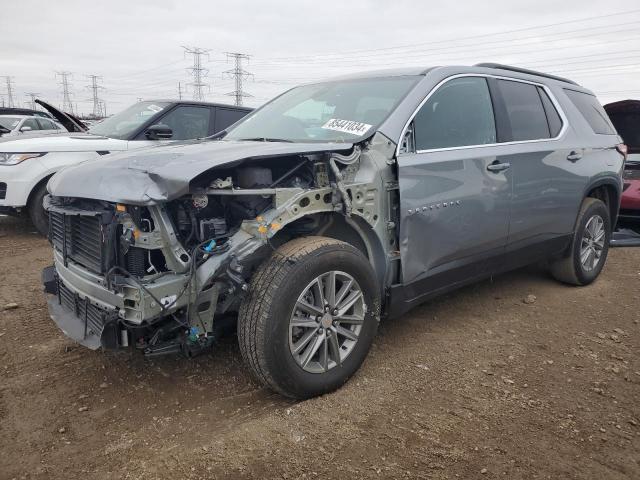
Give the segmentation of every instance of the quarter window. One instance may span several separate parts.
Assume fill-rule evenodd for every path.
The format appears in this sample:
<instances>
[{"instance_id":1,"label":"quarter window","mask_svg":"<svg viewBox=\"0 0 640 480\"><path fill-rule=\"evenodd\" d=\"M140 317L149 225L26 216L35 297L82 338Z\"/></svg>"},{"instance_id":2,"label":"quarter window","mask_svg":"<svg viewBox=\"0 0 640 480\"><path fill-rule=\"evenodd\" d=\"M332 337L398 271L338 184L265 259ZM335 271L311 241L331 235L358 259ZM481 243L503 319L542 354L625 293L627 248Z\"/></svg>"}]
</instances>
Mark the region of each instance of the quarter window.
<instances>
[{"instance_id":1,"label":"quarter window","mask_svg":"<svg viewBox=\"0 0 640 480\"><path fill-rule=\"evenodd\" d=\"M499 88L505 103L507 114L511 129L511 141L521 141L543 139L550 138L549 126L541 98L535 85L520 82L505 80L498 80Z\"/></svg>"},{"instance_id":2,"label":"quarter window","mask_svg":"<svg viewBox=\"0 0 640 480\"><path fill-rule=\"evenodd\" d=\"M615 135L616 133L605 111L595 96L585 93L573 90L565 89L565 93L580 112L596 134L600 134Z\"/></svg>"},{"instance_id":3,"label":"quarter window","mask_svg":"<svg viewBox=\"0 0 640 480\"><path fill-rule=\"evenodd\" d=\"M496 130L494 114L488 86L486 79L481 77L462 77L447 82L438 89L425 103L414 118L413 126L415 146L416 150L422 150L488 144L496 143Z\"/></svg>"}]
</instances>

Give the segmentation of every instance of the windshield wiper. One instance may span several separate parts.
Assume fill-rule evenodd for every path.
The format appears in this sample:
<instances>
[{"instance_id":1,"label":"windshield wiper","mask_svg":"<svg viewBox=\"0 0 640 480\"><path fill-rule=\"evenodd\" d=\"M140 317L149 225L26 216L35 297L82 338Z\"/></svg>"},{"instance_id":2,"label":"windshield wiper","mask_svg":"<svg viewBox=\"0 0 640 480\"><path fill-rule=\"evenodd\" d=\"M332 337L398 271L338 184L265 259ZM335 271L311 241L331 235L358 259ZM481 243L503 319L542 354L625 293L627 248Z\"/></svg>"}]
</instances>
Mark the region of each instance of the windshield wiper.
<instances>
[{"instance_id":1,"label":"windshield wiper","mask_svg":"<svg viewBox=\"0 0 640 480\"><path fill-rule=\"evenodd\" d=\"M292 140L284 139L273 138L263 137L257 137L255 138L247 138L237 139L240 141L252 141L273 142L278 142L293 143L293 141Z\"/></svg>"}]
</instances>

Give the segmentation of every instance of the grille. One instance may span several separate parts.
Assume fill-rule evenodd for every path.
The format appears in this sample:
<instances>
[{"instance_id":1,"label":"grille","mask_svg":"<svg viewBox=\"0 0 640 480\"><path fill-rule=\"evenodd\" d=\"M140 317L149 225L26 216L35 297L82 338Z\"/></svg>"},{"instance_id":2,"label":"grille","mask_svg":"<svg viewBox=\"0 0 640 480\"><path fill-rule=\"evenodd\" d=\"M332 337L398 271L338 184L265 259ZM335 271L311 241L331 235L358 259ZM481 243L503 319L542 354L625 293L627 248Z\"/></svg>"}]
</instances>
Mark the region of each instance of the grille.
<instances>
[{"instance_id":1,"label":"grille","mask_svg":"<svg viewBox=\"0 0 640 480\"><path fill-rule=\"evenodd\" d=\"M7 184L3 182L0 182L0 199L5 199L6 197L7 188Z\"/></svg>"},{"instance_id":2,"label":"grille","mask_svg":"<svg viewBox=\"0 0 640 480\"><path fill-rule=\"evenodd\" d=\"M69 258L96 273L104 273L105 268L104 253L104 240L99 217L83 215L68 215L58 212L50 211L49 222L49 237L54 247L61 252L65 258Z\"/></svg>"},{"instance_id":3,"label":"grille","mask_svg":"<svg viewBox=\"0 0 640 480\"><path fill-rule=\"evenodd\" d=\"M60 305L71 311L85 323L85 336L91 332L101 337L108 312L92 304L86 299L82 299L75 293L66 287L63 282L58 281L58 298Z\"/></svg>"}]
</instances>

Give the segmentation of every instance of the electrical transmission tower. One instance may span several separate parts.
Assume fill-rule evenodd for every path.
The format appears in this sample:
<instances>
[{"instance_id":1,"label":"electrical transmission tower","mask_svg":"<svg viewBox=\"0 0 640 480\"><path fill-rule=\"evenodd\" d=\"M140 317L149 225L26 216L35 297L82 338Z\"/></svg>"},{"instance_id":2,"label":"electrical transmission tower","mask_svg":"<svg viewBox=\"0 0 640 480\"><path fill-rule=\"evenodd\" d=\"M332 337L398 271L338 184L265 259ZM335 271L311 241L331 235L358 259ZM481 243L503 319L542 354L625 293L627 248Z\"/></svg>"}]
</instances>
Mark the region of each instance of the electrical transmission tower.
<instances>
[{"instance_id":1,"label":"electrical transmission tower","mask_svg":"<svg viewBox=\"0 0 640 480\"><path fill-rule=\"evenodd\" d=\"M16 106L15 101L13 95L13 78L9 76L5 76L6 86L7 107L12 108Z\"/></svg>"},{"instance_id":2,"label":"electrical transmission tower","mask_svg":"<svg viewBox=\"0 0 640 480\"><path fill-rule=\"evenodd\" d=\"M182 46L185 50L185 54L189 54L193 55L193 67L186 69L190 71L193 77L193 82L188 84L189 85L193 86L193 99L201 101L205 99L203 91L203 87L209 88L209 84L203 82L204 78L208 75L209 70L203 67L202 66L202 56L205 55L208 57L208 53L211 49L204 49L197 47L190 47Z\"/></svg>"},{"instance_id":3,"label":"electrical transmission tower","mask_svg":"<svg viewBox=\"0 0 640 480\"><path fill-rule=\"evenodd\" d=\"M36 97L40 95L40 93L30 92L28 92L24 94L30 98L30 107L32 110L36 110L37 106L36 102L35 104Z\"/></svg>"},{"instance_id":4,"label":"electrical transmission tower","mask_svg":"<svg viewBox=\"0 0 640 480\"><path fill-rule=\"evenodd\" d=\"M98 96L98 91L105 88L98 84L98 81L102 79L102 76L92 75L87 75L87 78L91 80L91 84L85 87L92 91L93 111L93 117L98 118L103 118L104 114L102 111L102 105L101 100Z\"/></svg>"},{"instance_id":5,"label":"electrical transmission tower","mask_svg":"<svg viewBox=\"0 0 640 480\"><path fill-rule=\"evenodd\" d=\"M249 77L253 77L252 73L245 71L242 67L242 60L249 60L250 56L242 53L231 53L227 52L227 59L232 58L234 59L235 65L233 69L223 72L223 74L234 78L235 82L235 90L226 94L227 95L236 97L234 103L237 106L243 106L243 97L251 97L252 95L243 91L243 79Z\"/></svg>"},{"instance_id":6,"label":"electrical transmission tower","mask_svg":"<svg viewBox=\"0 0 640 480\"><path fill-rule=\"evenodd\" d=\"M72 95L70 90L71 86L68 79L72 76L72 73L67 71L63 71L61 72L56 72L56 75L60 75L61 79L60 85L62 86L63 104L62 109L72 114L74 113L73 104L71 98Z\"/></svg>"}]
</instances>

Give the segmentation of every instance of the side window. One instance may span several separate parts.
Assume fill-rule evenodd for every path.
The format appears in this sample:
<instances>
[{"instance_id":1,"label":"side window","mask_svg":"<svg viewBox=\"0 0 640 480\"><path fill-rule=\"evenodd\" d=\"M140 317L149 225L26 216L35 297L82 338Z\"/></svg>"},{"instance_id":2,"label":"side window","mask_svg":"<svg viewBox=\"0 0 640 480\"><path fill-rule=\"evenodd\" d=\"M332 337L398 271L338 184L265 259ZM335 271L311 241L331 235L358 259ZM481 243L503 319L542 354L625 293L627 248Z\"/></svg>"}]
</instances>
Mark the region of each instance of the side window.
<instances>
[{"instance_id":1,"label":"side window","mask_svg":"<svg viewBox=\"0 0 640 480\"><path fill-rule=\"evenodd\" d=\"M413 126L415 149L422 150L496 143L496 131L494 114L489 90L486 79L479 77L464 77L451 80L442 85L425 103L414 118Z\"/></svg>"},{"instance_id":2,"label":"side window","mask_svg":"<svg viewBox=\"0 0 640 480\"><path fill-rule=\"evenodd\" d=\"M40 130L40 128L35 118L29 118L24 121L24 122L20 128L28 127L32 130Z\"/></svg>"},{"instance_id":3,"label":"side window","mask_svg":"<svg viewBox=\"0 0 640 480\"><path fill-rule=\"evenodd\" d=\"M156 122L169 126L173 132L172 140L181 140L201 138L208 136L210 116L210 108L193 106L178 106Z\"/></svg>"},{"instance_id":4,"label":"side window","mask_svg":"<svg viewBox=\"0 0 640 480\"><path fill-rule=\"evenodd\" d=\"M571 101L577 108L596 134L603 134L614 135L616 132L603 108L599 103L595 96L585 93L573 90L565 89L565 93Z\"/></svg>"},{"instance_id":5,"label":"side window","mask_svg":"<svg viewBox=\"0 0 640 480\"><path fill-rule=\"evenodd\" d=\"M218 107L216 112L215 129L215 133L216 133L225 129L239 120L245 116L248 112L240 110L236 110L223 108Z\"/></svg>"},{"instance_id":6,"label":"side window","mask_svg":"<svg viewBox=\"0 0 640 480\"><path fill-rule=\"evenodd\" d=\"M562 128L562 122L561 118L559 114L545 90L541 87L537 87L547 117L550 134L552 138L557 136Z\"/></svg>"},{"instance_id":7,"label":"side window","mask_svg":"<svg viewBox=\"0 0 640 480\"><path fill-rule=\"evenodd\" d=\"M55 130L56 128L54 124L50 120L42 118L38 118L38 123L40 124L40 128L43 130Z\"/></svg>"},{"instance_id":8,"label":"side window","mask_svg":"<svg viewBox=\"0 0 640 480\"><path fill-rule=\"evenodd\" d=\"M511 141L517 141L534 140L550 138L549 126L541 98L535 85L520 82L505 80L498 80L499 88L505 103L508 118L510 123L512 136Z\"/></svg>"}]
</instances>

